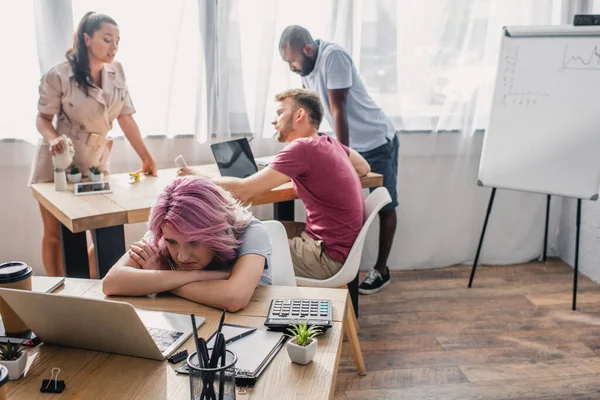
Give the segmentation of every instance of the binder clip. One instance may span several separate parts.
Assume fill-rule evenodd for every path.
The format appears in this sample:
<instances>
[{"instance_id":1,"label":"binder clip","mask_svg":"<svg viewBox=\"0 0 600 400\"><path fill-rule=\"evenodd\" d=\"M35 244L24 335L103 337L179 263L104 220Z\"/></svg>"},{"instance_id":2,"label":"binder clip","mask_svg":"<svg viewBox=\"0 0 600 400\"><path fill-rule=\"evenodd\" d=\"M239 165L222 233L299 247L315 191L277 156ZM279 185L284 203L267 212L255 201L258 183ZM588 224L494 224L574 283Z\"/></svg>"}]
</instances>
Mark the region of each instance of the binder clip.
<instances>
[{"instance_id":1,"label":"binder clip","mask_svg":"<svg viewBox=\"0 0 600 400\"><path fill-rule=\"evenodd\" d=\"M187 349L177 353L171 356L167 359L169 363L174 364L176 364L186 359L187 359L188 355Z\"/></svg>"},{"instance_id":2,"label":"binder clip","mask_svg":"<svg viewBox=\"0 0 600 400\"><path fill-rule=\"evenodd\" d=\"M51 370L51 379L45 379L42 381L42 385L39 392L46 393L62 393L62 392L66 386L64 380L58 380L58 375L62 369L56 367ZM55 378L54 376L54 371L57 370Z\"/></svg>"}]
</instances>

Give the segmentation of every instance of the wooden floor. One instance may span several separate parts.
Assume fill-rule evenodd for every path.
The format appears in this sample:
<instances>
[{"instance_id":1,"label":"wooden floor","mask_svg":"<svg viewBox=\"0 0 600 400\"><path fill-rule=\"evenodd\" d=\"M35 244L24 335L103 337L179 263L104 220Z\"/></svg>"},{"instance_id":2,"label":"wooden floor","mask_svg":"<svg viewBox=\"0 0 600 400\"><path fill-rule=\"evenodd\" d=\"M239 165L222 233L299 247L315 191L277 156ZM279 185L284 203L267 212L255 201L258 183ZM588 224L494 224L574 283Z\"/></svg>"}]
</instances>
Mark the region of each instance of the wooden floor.
<instances>
[{"instance_id":1,"label":"wooden floor","mask_svg":"<svg viewBox=\"0 0 600 400\"><path fill-rule=\"evenodd\" d=\"M392 273L392 283L380 293L360 297L359 336L368 374L363 377L357 376L348 347L345 343L336 384L335 400L374 399L454 400L483 399L600 399L600 286L580 274L577 312L571 311L571 298L573 270L561 261L552 260L547 263L533 263L515 266L479 267L472 289L466 288L471 267L463 266L440 269L399 272Z\"/></svg>"}]
</instances>

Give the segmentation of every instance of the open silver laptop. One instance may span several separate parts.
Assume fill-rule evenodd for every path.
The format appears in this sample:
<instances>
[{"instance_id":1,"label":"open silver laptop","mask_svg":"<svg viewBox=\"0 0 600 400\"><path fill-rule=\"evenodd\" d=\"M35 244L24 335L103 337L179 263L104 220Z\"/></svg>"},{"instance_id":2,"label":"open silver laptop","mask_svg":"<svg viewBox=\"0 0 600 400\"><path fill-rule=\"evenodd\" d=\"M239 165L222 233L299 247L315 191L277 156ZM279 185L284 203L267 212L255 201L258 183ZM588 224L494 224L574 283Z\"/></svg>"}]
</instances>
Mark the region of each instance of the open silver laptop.
<instances>
[{"instance_id":1,"label":"open silver laptop","mask_svg":"<svg viewBox=\"0 0 600 400\"><path fill-rule=\"evenodd\" d=\"M92 299L60 294L39 293L28 291L0 288L0 295L29 327L44 343L158 360L163 360L175 351L193 332L189 315L135 309L130 303L101 299ZM200 327L206 318L196 316L196 326Z\"/></svg>"}]
</instances>

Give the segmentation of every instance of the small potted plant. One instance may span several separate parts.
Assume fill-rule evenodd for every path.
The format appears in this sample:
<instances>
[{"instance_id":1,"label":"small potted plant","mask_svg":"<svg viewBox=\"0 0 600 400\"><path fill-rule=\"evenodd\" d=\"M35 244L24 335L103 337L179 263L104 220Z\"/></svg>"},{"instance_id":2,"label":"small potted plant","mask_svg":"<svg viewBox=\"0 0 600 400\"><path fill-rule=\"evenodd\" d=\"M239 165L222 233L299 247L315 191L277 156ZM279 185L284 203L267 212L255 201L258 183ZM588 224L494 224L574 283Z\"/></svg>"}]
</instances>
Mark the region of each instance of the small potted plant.
<instances>
[{"instance_id":1,"label":"small potted plant","mask_svg":"<svg viewBox=\"0 0 600 400\"><path fill-rule=\"evenodd\" d=\"M311 362L315 356L318 345L318 341L315 337L322 333L319 326L308 326L307 322L301 321L295 324L291 324L291 327L287 329L289 333L285 333L290 339L287 343L286 347L289 356L292 361L301 365L305 365Z\"/></svg>"},{"instance_id":2,"label":"small potted plant","mask_svg":"<svg viewBox=\"0 0 600 400\"><path fill-rule=\"evenodd\" d=\"M8 371L8 376L9 380L17 380L23 375L27 362L27 353L22 348L22 344L12 344L9 340L7 344L0 344L0 363L6 367Z\"/></svg>"},{"instance_id":3,"label":"small potted plant","mask_svg":"<svg viewBox=\"0 0 600 400\"><path fill-rule=\"evenodd\" d=\"M80 182L82 178L82 174L80 170L77 166L73 165L67 174L67 178L68 182L72 183L76 183Z\"/></svg>"},{"instance_id":4,"label":"small potted plant","mask_svg":"<svg viewBox=\"0 0 600 400\"><path fill-rule=\"evenodd\" d=\"M104 177L102 172L99 168L95 166L91 166L89 169L89 174L91 181L95 182L99 182L103 180Z\"/></svg>"}]
</instances>

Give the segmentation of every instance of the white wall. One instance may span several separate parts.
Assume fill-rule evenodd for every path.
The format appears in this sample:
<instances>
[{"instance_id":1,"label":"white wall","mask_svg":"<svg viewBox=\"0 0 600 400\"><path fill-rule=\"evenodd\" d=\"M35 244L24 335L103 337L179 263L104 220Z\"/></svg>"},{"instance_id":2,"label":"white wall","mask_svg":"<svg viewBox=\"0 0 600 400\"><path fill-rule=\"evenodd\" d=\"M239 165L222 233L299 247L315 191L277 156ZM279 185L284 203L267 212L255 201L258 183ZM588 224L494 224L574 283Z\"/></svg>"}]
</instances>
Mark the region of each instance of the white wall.
<instances>
[{"instance_id":1,"label":"white wall","mask_svg":"<svg viewBox=\"0 0 600 400\"><path fill-rule=\"evenodd\" d=\"M600 203L589 201L582 201L579 254L579 271L596 282L600 282ZM564 199L563 201L560 221L559 248L559 253L562 259L569 263L573 268L575 256L576 224L576 215L577 201L574 199Z\"/></svg>"},{"instance_id":2,"label":"white wall","mask_svg":"<svg viewBox=\"0 0 600 400\"><path fill-rule=\"evenodd\" d=\"M475 185L482 140L481 135L466 139L457 134L402 134L401 138L399 186L399 226L389 263L392 269L429 268L468 262L473 260L489 197L490 188L481 188ZM40 249L42 228L37 204L26 184L35 146L20 142L0 142L0 187L4 188L0 217L0 260L22 260L33 266L38 274L42 272ZM545 196L498 190L481 259L483 263L509 264L537 258L541 252L545 211ZM202 145L189 138L151 138L146 141L160 168L173 167L173 158L182 153L190 165L213 162L208 145ZM140 166L135 154L124 140L118 140L113 149L112 172L131 172ZM558 222L562 223L560 198L553 201L550 242L550 254L558 254ZM377 256L377 221L371 229L363 256L363 268L371 267ZM281 146L269 140L256 140L251 143L256 156L272 154ZM144 231L144 224L126 226L126 240L128 244L140 237ZM260 206L253 209L258 218L272 219L272 206ZM302 204L296 201L297 219L303 220Z\"/></svg>"}]
</instances>

